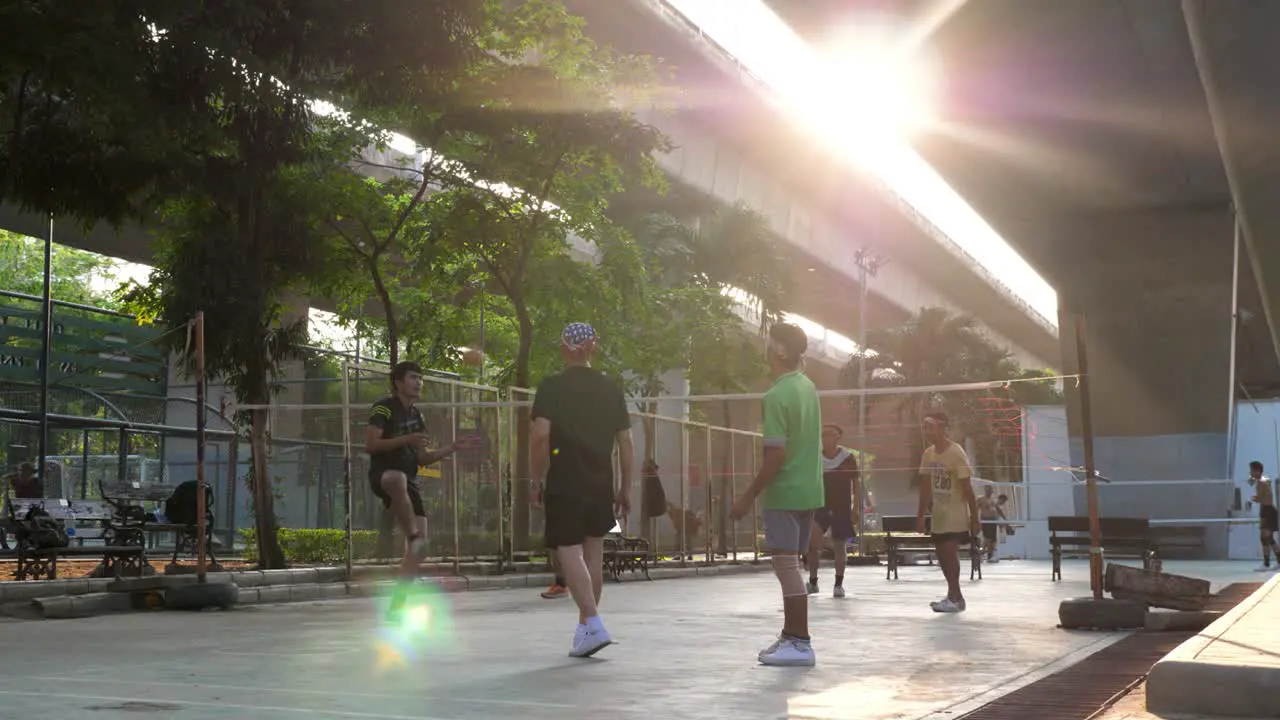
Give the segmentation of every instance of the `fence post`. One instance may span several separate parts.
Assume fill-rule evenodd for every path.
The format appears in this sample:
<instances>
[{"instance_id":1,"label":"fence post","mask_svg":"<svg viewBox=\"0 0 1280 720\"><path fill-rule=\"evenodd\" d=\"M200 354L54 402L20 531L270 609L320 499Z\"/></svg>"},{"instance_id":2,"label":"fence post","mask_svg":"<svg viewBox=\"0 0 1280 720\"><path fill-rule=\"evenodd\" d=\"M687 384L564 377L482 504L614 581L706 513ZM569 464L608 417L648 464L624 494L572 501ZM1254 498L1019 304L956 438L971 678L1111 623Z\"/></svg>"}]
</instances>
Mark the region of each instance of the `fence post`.
<instances>
[{"instance_id":1,"label":"fence post","mask_svg":"<svg viewBox=\"0 0 1280 720\"><path fill-rule=\"evenodd\" d=\"M451 470L451 477L454 553L453 562L453 568L455 576L459 574L460 564L460 554L459 473L458 453L454 452L450 454ZM457 384L449 383L449 389L450 406L449 410L450 430L450 443L456 443L458 422L457 413Z\"/></svg>"},{"instance_id":2,"label":"fence post","mask_svg":"<svg viewBox=\"0 0 1280 720\"><path fill-rule=\"evenodd\" d=\"M346 576L349 581L353 576L353 544L352 521L353 511L351 485L351 472L352 466L351 449L350 384L349 380L351 369L350 363L343 362L342 390L343 468L344 500L345 516L344 525L345 543L346 549L345 554Z\"/></svg>"},{"instance_id":3,"label":"fence post","mask_svg":"<svg viewBox=\"0 0 1280 720\"><path fill-rule=\"evenodd\" d=\"M681 460L680 483L680 501L681 510L679 519L680 525L678 550L682 567L687 565L687 525L686 520L689 459L689 449L688 426L685 422L681 422L680 427L681 449L680 456Z\"/></svg>"},{"instance_id":4,"label":"fence post","mask_svg":"<svg viewBox=\"0 0 1280 720\"><path fill-rule=\"evenodd\" d=\"M493 438L495 458L495 474L494 479L496 490L496 497L498 517L497 530L498 554L498 574L505 573L507 560L506 525L504 514L505 508L505 493L502 434L502 421L503 407L495 405L494 412L494 419ZM495 389L492 393L495 403L501 402L501 393Z\"/></svg>"},{"instance_id":5,"label":"fence post","mask_svg":"<svg viewBox=\"0 0 1280 720\"><path fill-rule=\"evenodd\" d=\"M707 424L705 428L706 440L706 457L704 464L703 480L704 480L707 515L704 525L705 529L704 535L706 551L706 562L714 565L714 556L711 527L721 527L715 514L713 495L713 486L714 480L712 470L713 466L712 454L713 446L711 425Z\"/></svg>"},{"instance_id":6,"label":"fence post","mask_svg":"<svg viewBox=\"0 0 1280 720\"><path fill-rule=\"evenodd\" d=\"M759 538L759 500L752 507L753 529L752 537L753 553L753 562L758 562L760 557ZM758 470L757 465L759 454L757 451L755 438L753 438L752 446L751 475L753 481Z\"/></svg>"}]
</instances>

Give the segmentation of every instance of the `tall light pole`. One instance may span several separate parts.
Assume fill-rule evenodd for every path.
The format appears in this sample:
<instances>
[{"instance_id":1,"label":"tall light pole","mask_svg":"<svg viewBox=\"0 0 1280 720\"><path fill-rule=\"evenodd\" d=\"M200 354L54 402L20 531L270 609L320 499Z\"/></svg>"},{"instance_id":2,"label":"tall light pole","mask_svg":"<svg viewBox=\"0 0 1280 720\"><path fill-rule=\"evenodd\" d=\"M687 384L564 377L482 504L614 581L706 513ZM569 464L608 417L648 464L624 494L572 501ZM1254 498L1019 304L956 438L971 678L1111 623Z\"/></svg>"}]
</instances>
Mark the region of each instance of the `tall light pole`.
<instances>
[{"instance_id":1,"label":"tall light pole","mask_svg":"<svg viewBox=\"0 0 1280 720\"><path fill-rule=\"evenodd\" d=\"M858 359L858 385L861 390L866 383L867 310L869 292L869 279L875 277L881 267L888 263L887 259L864 248L855 252L855 263L859 269L860 285ZM860 442L865 446L866 401L865 396L860 394L858 398L858 425Z\"/></svg>"},{"instance_id":2,"label":"tall light pole","mask_svg":"<svg viewBox=\"0 0 1280 720\"><path fill-rule=\"evenodd\" d=\"M859 306L858 373L858 386L861 390L866 384L867 307L869 292L869 279L876 276L880 268L887 264L888 259L873 253L864 247L855 252L855 263L859 268L861 296ZM859 394L857 415L859 446L859 466L863 464L867 446L866 419L866 394ZM865 556L865 547L863 543L865 518L864 501L866 495L865 486L859 491L855 507L857 513L856 522L859 539L859 553Z\"/></svg>"}]
</instances>

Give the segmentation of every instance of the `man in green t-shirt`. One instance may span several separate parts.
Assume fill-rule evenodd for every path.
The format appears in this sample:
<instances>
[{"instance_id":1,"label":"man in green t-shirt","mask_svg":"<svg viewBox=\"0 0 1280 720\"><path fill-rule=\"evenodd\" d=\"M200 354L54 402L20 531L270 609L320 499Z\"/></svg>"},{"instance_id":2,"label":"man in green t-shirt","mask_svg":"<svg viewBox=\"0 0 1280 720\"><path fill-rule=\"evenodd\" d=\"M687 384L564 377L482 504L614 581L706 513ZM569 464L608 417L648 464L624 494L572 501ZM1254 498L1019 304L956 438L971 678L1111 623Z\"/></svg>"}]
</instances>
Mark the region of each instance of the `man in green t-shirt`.
<instances>
[{"instance_id":1,"label":"man in green t-shirt","mask_svg":"<svg viewBox=\"0 0 1280 720\"><path fill-rule=\"evenodd\" d=\"M732 508L735 521L749 515L757 497L763 495L763 517L765 528L765 546L783 591L784 625L778 640L758 655L761 664L787 666L813 666L815 658L808 630L807 591L800 571L799 557L808 544L815 509L823 507L824 501L820 404L814 384L802 371L803 356L807 348L807 336L798 326L779 322L770 328L767 356L775 381L763 400L764 444L763 461L754 482Z\"/></svg>"}]
</instances>

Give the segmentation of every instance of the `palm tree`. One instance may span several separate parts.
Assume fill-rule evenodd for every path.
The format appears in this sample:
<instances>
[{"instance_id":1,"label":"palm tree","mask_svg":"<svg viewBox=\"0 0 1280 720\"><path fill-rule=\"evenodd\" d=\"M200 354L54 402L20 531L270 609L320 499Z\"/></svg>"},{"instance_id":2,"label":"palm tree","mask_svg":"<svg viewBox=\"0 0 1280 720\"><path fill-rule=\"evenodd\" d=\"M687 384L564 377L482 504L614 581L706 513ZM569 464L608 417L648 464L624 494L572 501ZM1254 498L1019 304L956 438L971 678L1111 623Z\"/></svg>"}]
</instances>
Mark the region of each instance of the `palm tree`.
<instances>
[{"instance_id":1,"label":"palm tree","mask_svg":"<svg viewBox=\"0 0 1280 720\"><path fill-rule=\"evenodd\" d=\"M848 387L927 387L1024 378L1028 376L1007 349L994 343L982 330L975 317L936 307L926 307L900 326L868 333L865 361L867 377L858 377L858 355L853 356L842 370L842 381ZM973 439L976 467L997 465L1001 438L1008 434L998 423L1006 420L1000 413L1035 394L1046 400L1056 393L1050 386L1047 393L1039 383L1026 383L1030 388L1016 390L944 391L927 390L900 395L871 396L869 406L887 408L903 428L909 457L913 462L923 451L923 442L916 428L925 412L944 411L950 416L958 442ZM917 479L914 473L910 473L913 487Z\"/></svg>"}]
</instances>

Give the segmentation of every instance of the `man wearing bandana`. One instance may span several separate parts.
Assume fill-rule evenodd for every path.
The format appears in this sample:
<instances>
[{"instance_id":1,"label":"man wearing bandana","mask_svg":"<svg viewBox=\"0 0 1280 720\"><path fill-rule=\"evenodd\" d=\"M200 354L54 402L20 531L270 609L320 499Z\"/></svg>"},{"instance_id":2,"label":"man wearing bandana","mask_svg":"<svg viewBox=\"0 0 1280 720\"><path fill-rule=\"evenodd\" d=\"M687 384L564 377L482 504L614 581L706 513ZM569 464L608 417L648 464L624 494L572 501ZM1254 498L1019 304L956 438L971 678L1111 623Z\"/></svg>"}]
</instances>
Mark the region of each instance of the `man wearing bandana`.
<instances>
[{"instance_id":1,"label":"man wearing bandana","mask_svg":"<svg viewBox=\"0 0 1280 720\"><path fill-rule=\"evenodd\" d=\"M597 347L596 332L586 323L571 323L561 333L560 350L565 369L541 381L532 408L531 454L535 498L544 505L546 546L554 551L563 578L580 614L569 656L589 657L613 642L598 613L603 583L603 539L629 511L634 457L630 417L622 388L590 364ZM613 457L615 445L619 452L621 482L615 492Z\"/></svg>"}]
</instances>

